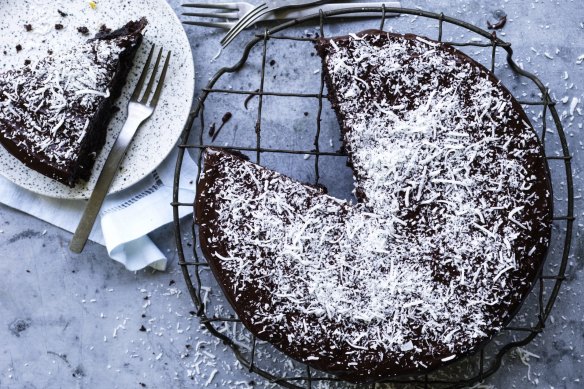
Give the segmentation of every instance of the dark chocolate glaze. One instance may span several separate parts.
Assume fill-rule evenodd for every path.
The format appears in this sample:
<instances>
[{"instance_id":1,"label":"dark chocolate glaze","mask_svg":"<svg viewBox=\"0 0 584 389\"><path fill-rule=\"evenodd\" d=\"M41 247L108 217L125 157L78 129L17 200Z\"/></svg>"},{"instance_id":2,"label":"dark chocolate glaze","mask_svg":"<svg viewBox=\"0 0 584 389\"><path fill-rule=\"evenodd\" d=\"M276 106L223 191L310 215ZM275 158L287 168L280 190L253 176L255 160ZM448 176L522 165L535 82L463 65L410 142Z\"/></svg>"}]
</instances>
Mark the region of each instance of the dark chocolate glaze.
<instances>
[{"instance_id":1,"label":"dark chocolate glaze","mask_svg":"<svg viewBox=\"0 0 584 389\"><path fill-rule=\"evenodd\" d=\"M537 199L533 205L525 209L525 219L534 221L537 225L531 233L522 235L516 242L516 247L534 247L534 251L528 255L525 251L515 251L522 257L517 260L519 268L512 270L506 290L507 296L499 303L486 308L493 327L485 330L485 336L467 340L464 344L457 345L456 358L450 358L452 351L422 339L412 339L414 346L428 350L426 356L407 351L397 358L389 354L380 361L376 350L364 353L357 366L350 366L347 353L356 350L350 347L331 348L332 341L324 333L320 343L292 344L281 328L257 324L249 307L272 303L272 296L264 290L260 291L252 287L235 292L233 287L236 277L233 272L225 268L219 256L229 256L230 243L222 231L223 227L216 209L223 199L221 188L214 185L225 178L228 171L238 164L248 163L239 155L216 149L205 151L203 173L198 184L195 205L196 222L199 226L199 237L202 250L226 297L246 327L260 339L271 342L274 346L291 357L316 369L332 373L345 380L353 382L368 382L405 374L426 373L475 352L498 332L497 330L508 323L519 309L532 287L544 261L551 233L552 201L549 173L543 150L534 133L526 146L513 140L526 129L520 122L530 123L521 106L487 69L464 54L443 43L435 48L454 54L459 64L470 64L483 75L492 80L512 103L512 109L520 119L497 128L497 134L510 138L511 149L525 147L538 151L527 156L523 161L523 167L536 178L532 191ZM342 138L350 160L353 152L345 140L353 128L344 125L347 121L338 99L339 87L333 80L327 68L327 56L333 48L330 39L321 39L316 47L323 60L323 68L331 102L340 124ZM433 213L437 208L432 205L408 210L401 217L410 224L405 230L407 234L424 234L415 228L416 221ZM447 284L451 278L457 276L456 269L441 261L441 254L437 251L434 256L434 282ZM390 34L373 30L361 32L358 36L377 36L382 44L388 40L402 41L406 46L417 36ZM317 200L327 202L324 190L299 183L308 191L304 206L309 207ZM307 323L315 328L320 327L320 319L307 315L300 317L296 312L286 316L286 323ZM391 105L395 98L389 88L371 91L371 103L385 99ZM259 167L266 184L273 181L290 182L295 180ZM367 172L354 170L357 181L356 195L359 200L366 201L367 192L358 185ZM350 37L332 38L338 47L349 44ZM497 162L497 153L493 152L483 157L488 161ZM341 207L337 216L341 220L348 211L348 207ZM494 206L498 204L498 197L494 195L486 200ZM311 356L324 354L323 349L327 352L326 357L312 361ZM252 181L241 184L248 188L256 188ZM254 195L262 195L262 190L255 190ZM435 42L424 37L427 42Z\"/></svg>"}]
</instances>

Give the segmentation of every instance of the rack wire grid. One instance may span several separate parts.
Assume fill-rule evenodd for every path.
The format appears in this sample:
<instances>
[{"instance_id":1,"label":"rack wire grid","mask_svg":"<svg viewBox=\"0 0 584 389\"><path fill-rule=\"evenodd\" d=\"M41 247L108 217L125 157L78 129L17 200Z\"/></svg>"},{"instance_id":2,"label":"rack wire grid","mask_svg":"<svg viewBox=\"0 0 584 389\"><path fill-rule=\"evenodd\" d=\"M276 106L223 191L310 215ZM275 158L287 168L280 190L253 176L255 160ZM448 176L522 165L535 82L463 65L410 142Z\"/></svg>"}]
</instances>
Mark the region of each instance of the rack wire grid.
<instances>
[{"instance_id":1,"label":"rack wire grid","mask_svg":"<svg viewBox=\"0 0 584 389\"><path fill-rule=\"evenodd\" d=\"M548 252L547 259L535 282L534 287L519 312L495 338L485 344L473 355L434 371L417 375L387 379L370 385L373 389L388 384L399 387L447 388L459 388L479 383L499 369L504 356L512 350L526 345L542 332L562 285L570 251L574 214L573 182L570 153L559 115L546 87L535 75L524 70L514 61L511 44L500 39L495 34L460 20L440 14L416 9L392 8L382 6L324 12L281 24L254 37L246 46L240 60L233 66L220 69L203 89L197 105L190 115L180 142L175 174L173 202L175 236L179 260L186 284L202 326L231 349L242 366L272 382L288 388L335 387L352 387L337 378L314 370L307 366L292 360L248 332L228 306L222 294L216 295L214 302L209 299L209 290L202 282L215 282L209 274L208 266L198 247L197 227L192 218L186 227L179 219L180 207L193 207L194 199L179 199L179 184L183 167L185 152L192 151L200 167L202 161L201 150L205 148L205 103L213 94L234 95L248 103L252 98L257 98L257 114L255 118L255 145L241 146L228 144L220 147L251 153L257 163L262 162L262 156L271 155L282 158L287 155L314 157L314 183L319 185L321 178L320 166L326 157L347 157L343 152L326 151L321 148L321 118L324 112L325 87L324 75L320 74L320 87L317 93L303 93L267 90L266 85L266 66L270 41L303 41L313 45L317 37L301 35L297 29L292 29L297 35L279 34L307 23L318 23L319 35L323 37L331 16L362 12L378 12L379 17L374 26L384 31L387 16L394 14L410 15L437 24L437 41L444 41L444 31L449 26L472 32L479 37L466 42L447 42L454 47L486 50L490 61L490 70L494 72L498 47L504 51L509 69L527 85L530 81L536 88L535 99L519 100L526 110L530 109L539 122L533 124L544 147L554 193L554 212L562 213L553 217L552 243ZM264 99L269 96L317 100L318 104L313 142L311 149L294 149L283 147L265 147L262 142L267 130L262 130L262 114ZM258 89L214 88L218 81L228 74L235 74L244 68L252 50L257 45L261 54ZM201 122L193 133L196 118ZM540 110L536 116L533 110Z\"/></svg>"}]
</instances>

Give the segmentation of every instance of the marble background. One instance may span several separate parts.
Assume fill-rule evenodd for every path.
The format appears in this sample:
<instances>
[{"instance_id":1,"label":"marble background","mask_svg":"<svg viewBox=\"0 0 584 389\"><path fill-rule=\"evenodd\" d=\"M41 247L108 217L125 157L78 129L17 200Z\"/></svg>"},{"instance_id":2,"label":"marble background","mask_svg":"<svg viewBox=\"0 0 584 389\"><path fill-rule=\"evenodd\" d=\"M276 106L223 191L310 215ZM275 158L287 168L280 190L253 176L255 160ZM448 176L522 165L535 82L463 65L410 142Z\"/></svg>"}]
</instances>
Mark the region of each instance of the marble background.
<instances>
[{"instance_id":1,"label":"marble background","mask_svg":"<svg viewBox=\"0 0 584 389\"><path fill-rule=\"evenodd\" d=\"M247 388L268 386L258 377L241 368L231 353L200 328L178 264L172 226L155 231L151 236L170 258L168 271L163 273L149 270L131 273L109 259L103 247L90 243L82 255L72 255L67 248L71 234L4 206L0 207L0 388L107 388L226 387ZM485 28L487 20L494 20L493 12L503 10L510 18L500 37L513 43L516 60L543 79L558 103L574 158L573 162L577 218L583 218L581 193L584 188L583 115L578 109L570 116L570 104L574 98L582 99L577 108L584 109L584 7L580 0L503 0L419 1L403 0L402 5L446 13ZM505 358L502 368L482 384L486 388L584 388L584 311L581 296L584 292L582 231L584 223L577 219L566 279L545 330L524 349L532 354L527 364L514 352ZM247 31L216 59L212 60L219 51L220 33L196 27L187 27L196 68L197 95L217 69L236 62L245 43L255 32ZM305 135L297 111L309 111L312 107L274 107L265 109L276 114L268 123L274 125L292 123L295 135L288 146L300 146L312 142L312 135ZM296 60L298 68L316 66L313 57L294 54L295 45L271 66L275 76L292 79L296 73L279 67L286 58ZM302 179L312 179L311 161L276 162L268 160L266 164L280 166L283 171ZM350 190L351 174L344 172L322 177L325 184L335 183L332 193L343 197ZM218 141L228 143L246 138L244 125L226 131ZM226 98L217 97L215 114L222 114L234 104ZM403 18L388 20L386 26L396 30L417 20ZM348 27L331 27L330 33L341 33L344 28L359 29L367 24L354 23ZM180 1L170 0L171 5L180 13ZM332 124L333 117L326 113L322 120ZM306 25L306 33L313 34L318 30ZM210 296L220 295L216 287L211 287ZM324 133L323 144L328 144L329 133ZM331 133L331 148L338 146ZM301 87L311 81L294 81ZM504 70L504 61L500 59L498 69ZM243 82L235 78L227 83Z\"/></svg>"}]
</instances>

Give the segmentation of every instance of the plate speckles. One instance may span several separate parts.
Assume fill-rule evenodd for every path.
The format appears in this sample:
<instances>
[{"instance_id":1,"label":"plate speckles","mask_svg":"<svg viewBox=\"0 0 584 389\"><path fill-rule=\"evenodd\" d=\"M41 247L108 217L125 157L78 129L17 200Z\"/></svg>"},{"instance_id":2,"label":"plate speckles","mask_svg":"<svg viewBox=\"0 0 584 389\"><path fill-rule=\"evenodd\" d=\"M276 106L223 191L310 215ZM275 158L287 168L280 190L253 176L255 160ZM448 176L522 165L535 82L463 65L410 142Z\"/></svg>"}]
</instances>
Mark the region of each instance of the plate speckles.
<instances>
[{"instance_id":1,"label":"plate speckles","mask_svg":"<svg viewBox=\"0 0 584 389\"><path fill-rule=\"evenodd\" d=\"M0 146L0 174L21 187L46 196L59 198L80 199L89 197L109 152L127 116L126 105L144 63L150 47L154 44L172 52L170 67L158 107L152 116L139 130L120 167L120 171L110 189L110 193L118 192L135 184L156 168L173 149L181 133L191 107L194 88L194 68L189 42L181 24L174 12L164 0L144 0L138 3L127 0L117 0L99 4L95 11L84 1L62 3L61 1L39 4L33 1L9 2L0 9L0 19L13 21L8 25L0 26L0 54L6 52L0 65L0 72L24 65L25 59L34 59L46 56L48 50L58 53L87 40L96 33L103 24L110 28L118 28L130 20L135 20L143 16L148 19L149 24L145 33L144 42L136 57L135 64L129 76L121 97L114 104L122 109L115 113L110 121L106 144L97 159L89 182L70 188L28 168ZM88 27L89 35L83 35L77 31L77 27ZM58 9L67 12L67 17L59 16ZM55 30L56 23L64 24L62 30ZM31 24L32 31L26 32L25 24ZM20 43L22 50L18 52L14 49Z\"/></svg>"}]
</instances>

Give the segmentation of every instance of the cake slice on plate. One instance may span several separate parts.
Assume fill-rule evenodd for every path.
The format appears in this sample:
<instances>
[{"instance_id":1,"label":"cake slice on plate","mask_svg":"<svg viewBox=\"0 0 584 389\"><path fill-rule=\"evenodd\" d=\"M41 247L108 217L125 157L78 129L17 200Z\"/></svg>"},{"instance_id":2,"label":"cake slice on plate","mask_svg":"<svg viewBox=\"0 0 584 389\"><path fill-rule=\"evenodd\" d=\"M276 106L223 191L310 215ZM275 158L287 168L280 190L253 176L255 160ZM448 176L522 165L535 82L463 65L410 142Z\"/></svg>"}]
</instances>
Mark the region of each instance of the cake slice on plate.
<instances>
[{"instance_id":1,"label":"cake slice on plate","mask_svg":"<svg viewBox=\"0 0 584 389\"><path fill-rule=\"evenodd\" d=\"M111 32L100 32L92 39L64 53L57 53L21 68L0 73L0 143L14 156L29 167L72 188L80 180L88 180L96 157L105 143L108 122L111 118L113 102L120 94L134 57L143 37L142 33L147 23L144 18L138 21L131 21L121 28Z\"/></svg>"}]
</instances>

